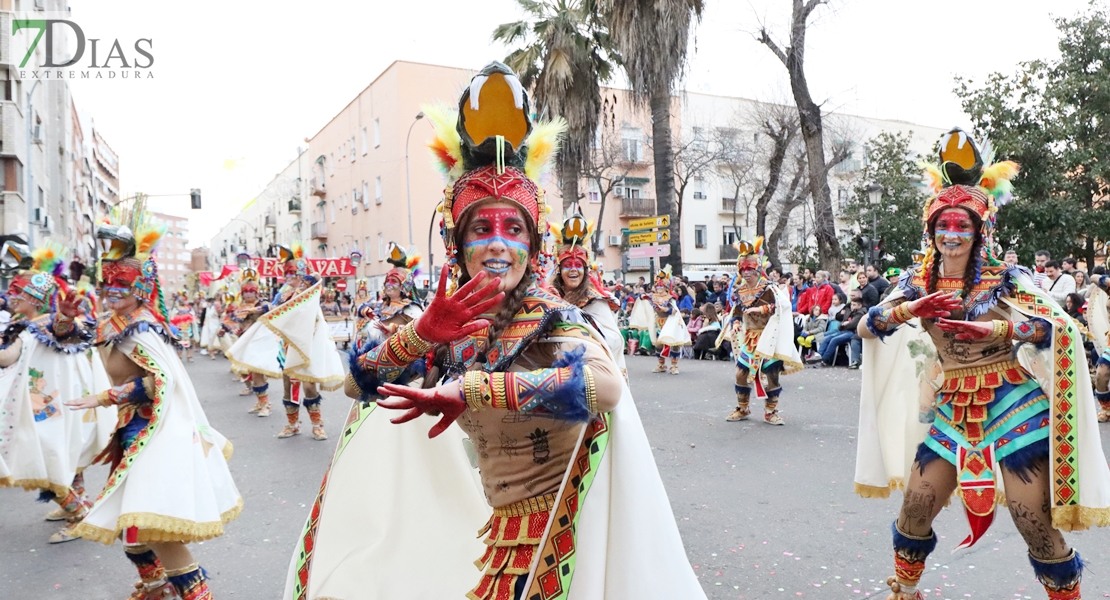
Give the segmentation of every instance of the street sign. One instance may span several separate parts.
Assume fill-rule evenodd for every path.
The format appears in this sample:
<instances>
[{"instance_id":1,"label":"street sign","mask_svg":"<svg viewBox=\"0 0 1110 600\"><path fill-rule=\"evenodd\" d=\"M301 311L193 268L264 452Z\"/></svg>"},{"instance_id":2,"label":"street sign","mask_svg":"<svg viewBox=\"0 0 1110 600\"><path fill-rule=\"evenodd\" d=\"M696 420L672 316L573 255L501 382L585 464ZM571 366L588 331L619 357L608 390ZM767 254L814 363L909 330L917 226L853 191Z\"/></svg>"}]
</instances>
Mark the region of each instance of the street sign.
<instances>
[{"instance_id":1,"label":"street sign","mask_svg":"<svg viewBox=\"0 0 1110 600\"><path fill-rule=\"evenodd\" d=\"M663 230L661 231L651 231L647 232L630 234L628 238L629 244L635 245L640 244L645 244L661 242L668 242L670 238L669 230Z\"/></svg>"},{"instance_id":2,"label":"street sign","mask_svg":"<svg viewBox=\"0 0 1110 600\"><path fill-rule=\"evenodd\" d=\"M640 219L631 220L628 227L630 231L638 231L669 227L669 215L661 215Z\"/></svg>"},{"instance_id":3,"label":"street sign","mask_svg":"<svg viewBox=\"0 0 1110 600\"><path fill-rule=\"evenodd\" d=\"M653 245L635 247L629 249L629 258L633 259L637 259L659 257L665 257L670 255L670 245L664 245L660 246L652 244Z\"/></svg>"},{"instance_id":4,"label":"street sign","mask_svg":"<svg viewBox=\"0 0 1110 600\"><path fill-rule=\"evenodd\" d=\"M347 288L347 282L345 279L341 279L336 282L336 286L335 286L338 291L345 291Z\"/></svg>"}]
</instances>

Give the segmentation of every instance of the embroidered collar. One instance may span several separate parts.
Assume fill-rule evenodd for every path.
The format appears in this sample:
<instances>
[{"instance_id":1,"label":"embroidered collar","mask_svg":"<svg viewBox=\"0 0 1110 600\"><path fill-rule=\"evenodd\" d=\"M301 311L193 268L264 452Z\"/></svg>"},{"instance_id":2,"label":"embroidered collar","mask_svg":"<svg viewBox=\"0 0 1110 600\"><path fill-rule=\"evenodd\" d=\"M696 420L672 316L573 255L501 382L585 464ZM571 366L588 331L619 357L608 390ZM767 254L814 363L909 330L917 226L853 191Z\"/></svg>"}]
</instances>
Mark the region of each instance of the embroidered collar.
<instances>
[{"instance_id":1,"label":"embroidered collar","mask_svg":"<svg viewBox=\"0 0 1110 600\"><path fill-rule=\"evenodd\" d=\"M482 329L465 339L451 344L446 369L449 374L461 373L478 361L482 350L486 350L481 369L488 372L504 371L534 340L550 331L554 324L559 322L586 325L592 323L579 308L566 303L560 298L533 285L527 292L522 302L521 308L502 332L491 348L485 349L488 329Z\"/></svg>"},{"instance_id":2,"label":"embroidered collar","mask_svg":"<svg viewBox=\"0 0 1110 600\"><path fill-rule=\"evenodd\" d=\"M993 266L985 265L980 269L978 282L974 284L967 297L962 299L967 314L965 320L975 320L995 306L1002 297L1012 294L1016 289L1016 278L1023 268L1006 265ZM907 300L914 300L927 294L926 289L928 274L921 272L917 266L903 273L897 285ZM965 282L962 278L939 278L937 285L938 291L950 291L962 295Z\"/></svg>"},{"instance_id":3,"label":"embroidered collar","mask_svg":"<svg viewBox=\"0 0 1110 600\"><path fill-rule=\"evenodd\" d=\"M751 308L763 295L766 291L772 285L770 281L761 276L754 286L748 287L742 277L737 276L732 287L731 299L733 306L739 306L743 309Z\"/></svg>"},{"instance_id":4,"label":"embroidered collar","mask_svg":"<svg viewBox=\"0 0 1110 600\"><path fill-rule=\"evenodd\" d=\"M117 344L134 334L151 330L172 345L176 345L178 342L165 325L159 321L152 311L148 307L144 306L126 315L120 315L113 313L108 317L103 318L99 321L98 328L97 344Z\"/></svg>"}]
</instances>

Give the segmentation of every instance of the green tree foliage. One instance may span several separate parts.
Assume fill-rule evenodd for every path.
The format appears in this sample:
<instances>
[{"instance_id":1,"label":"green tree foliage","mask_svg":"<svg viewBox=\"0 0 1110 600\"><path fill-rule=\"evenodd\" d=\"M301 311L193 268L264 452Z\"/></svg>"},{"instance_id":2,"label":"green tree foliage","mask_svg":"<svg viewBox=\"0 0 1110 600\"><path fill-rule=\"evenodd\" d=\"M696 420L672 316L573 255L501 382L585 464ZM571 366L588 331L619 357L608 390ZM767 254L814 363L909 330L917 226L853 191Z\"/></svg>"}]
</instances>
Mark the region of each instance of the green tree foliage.
<instances>
[{"instance_id":1,"label":"green tree foliage","mask_svg":"<svg viewBox=\"0 0 1110 600\"><path fill-rule=\"evenodd\" d=\"M997 240L1004 249L1016 249L1023 264L1031 264L1035 250L1046 249L1055 257L1082 255L1092 262L1097 241L1110 240L1110 95L1110 14L1101 3L1093 2L1090 10L1072 19L1055 19L1060 35L1060 59L1023 62L1011 77L994 72L980 85L969 79L957 78L956 92L973 123L977 136L986 135L993 143L999 159L1013 160L1021 164L1021 172L1015 180L1015 200L999 210Z\"/></svg>"},{"instance_id":2,"label":"green tree foliage","mask_svg":"<svg viewBox=\"0 0 1110 600\"><path fill-rule=\"evenodd\" d=\"M928 196L920 178L919 157L909 149L910 135L898 133L883 132L863 145L867 160L857 184L853 189L847 205L840 215L842 219L855 223L862 236L871 237L873 217L877 220L878 234L884 245L883 255L893 256L892 260L880 262L880 266L904 268L912 264L912 253L921 248L923 226L921 221L924 205ZM850 234L840 241L847 254L862 264L864 255ZM874 211L869 203L868 186L875 182L883 187L882 201Z\"/></svg>"}]
</instances>

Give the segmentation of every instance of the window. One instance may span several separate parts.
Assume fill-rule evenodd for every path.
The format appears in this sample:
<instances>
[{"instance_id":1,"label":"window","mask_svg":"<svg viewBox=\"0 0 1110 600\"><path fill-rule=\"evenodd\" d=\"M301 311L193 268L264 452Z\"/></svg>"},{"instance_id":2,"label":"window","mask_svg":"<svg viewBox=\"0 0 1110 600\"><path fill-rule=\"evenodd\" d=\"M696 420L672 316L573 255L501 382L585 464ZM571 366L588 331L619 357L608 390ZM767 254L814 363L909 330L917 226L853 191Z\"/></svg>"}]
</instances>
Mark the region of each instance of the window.
<instances>
[{"instance_id":1,"label":"window","mask_svg":"<svg viewBox=\"0 0 1110 600\"><path fill-rule=\"evenodd\" d=\"M383 193L382 188L382 183L381 176L377 176L375 179L375 187L376 185L375 194L375 204L379 205L382 204Z\"/></svg>"},{"instance_id":2,"label":"window","mask_svg":"<svg viewBox=\"0 0 1110 600\"><path fill-rule=\"evenodd\" d=\"M737 241L739 237L737 231L738 228L730 226L723 226L723 232L722 243L725 245L730 245Z\"/></svg>"},{"instance_id":3,"label":"window","mask_svg":"<svg viewBox=\"0 0 1110 600\"><path fill-rule=\"evenodd\" d=\"M636 199L641 198L642 191L640 188L630 187L626 187L624 193L626 198L632 199Z\"/></svg>"},{"instance_id":4,"label":"window","mask_svg":"<svg viewBox=\"0 0 1110 600\"><path fill-rule=\"evenodd\" d=\"M701 199L703 200L707 198L706 194L704 192L704 179L699 177L693 180L693 199Z\"/></svg>"},{"instance_id":5,"label":"window","mask_svg":"<svg viewBox=\"0 0 1110 600\"><path fill-rule=\"evenodd\" d=\"M703 225L695 225L695 248L703 249L707 247L707 227Z\"/></svg>"},{"instance_id":6,"label":"window","mask_svg":"<svg viewBox=\"0 0 1110 600\"><path fill-rule=\"evenodd\" d=\"M382 262L385 258L385 245L383 235L382 233L377 233L378 256L378 260Z\"/></svg>"},{"instance_id":7,"label":"window","mask_svg":"<svg viewBox=\"0 0 1110 600\"><path fill-rule=\"evenodd\" d=\"M371 251L371 239L368 235L365 238L365 254L364 256L368 261L370 257L369 254Z\"/></svg>"},{"instance_id":8,"label":"window","mask_svg":"<svg viewBox=\"0 0 1110 600\"><path fill-rule=\"evenodd\" d=\"M356 153L355 138L356 137L352 136L349 141L350 151L349 149L350 159L353 162L356 158Z\"/></svg>"},{"instance_id":9,"label":"window","mask_svg":"<svg viewBox=\"0 0 1110 600\"><path fill-rule=\"evenodd\" d=\"M336 216L336 200L333 199L329 204L330 208L330 221L335 224Z\"/></svg>"},{"instance_id":10,"label":"window","mask_svg":"<svg viewBox=\"0 0 1110 600\"><path fill-rule=\"evenodd\" d=\"M328 167L328 175L334 175L334 171L335 157L334 153L329 154Z\"/></svg>"},{"instance_id":11,"label":"window","mask_svg":"<svg viewBox=\"0 0 1110 600\"><path fill-rule=\"evenodd\" d=\"M737 202L736 198L722 198L722 212L731 213L735 212L737 209Z\"/></svg>"},{"instance_id":12,"label":"window","mask_svg":"<svg viewBox=\"0 0 1110 600\"><path fill-rule=\"evenodd\" d=\"M375 118L374 123L374 147L376 148L380 146L381 135L380 120Z\"/></svg>"},{"instance_id":13,"label":"window","mask_svg":"<svg viewBox=\"0 0 1110 600\"><path fill-rule=\"evenodd\" d=\"M363 127L361 133L361 144L362 154L365 155L368 153L368 132L366 127Z\"/></svg>"},{"instance_id":14,"label":"window","mask_svg":"<svg viewBox=\"0 0 1110 600\"><path fill-rule=\"evenodd\" d=\"M640 162L641 156L640 143L642 139L642 132L636 128L624 128L622 131L622 157L627 162Z\"/></svg>"},{"instance_id":15,"label":"window","mask_svg":"<svg viewBox=\"0 0 1110 600\"><path fill-rule=\"evenodd\" d=\"M600 197L600 193L596 191L589 191L587 195L590 203L600 203L601 201Z\"/></svg>"},{"instance_id":16,"label":"window","mask_svg":"<svg viewBox=\"0 0 1110 600\"><path fill-rule=\"evenodd\" d=\"M838 210L841 211L845 210L847 208L848 200L848 190L844 188L838 188L837 192L838 204Z\"/></svg>"},{"instance_id":17,"label":"window","mask_svg":"<svg viewBox=\"0 0 1110 600\"><path fill-rule=\"evenodd\" d=\"M806 246L806 237L804 229L799 228L795 231L797 231L797 246Z\"/></svg>"},{"instance_id":18,"label":"window","mask_svg":"<svg viewBox=\"0 0 1110 600\"><path fill-rule=\"evenodd\" d=\"M364 181L362 184L362 195L361 199L364 207L368 207L369 203L369 189L368 184Z\"/></svg>"}]
</instances>

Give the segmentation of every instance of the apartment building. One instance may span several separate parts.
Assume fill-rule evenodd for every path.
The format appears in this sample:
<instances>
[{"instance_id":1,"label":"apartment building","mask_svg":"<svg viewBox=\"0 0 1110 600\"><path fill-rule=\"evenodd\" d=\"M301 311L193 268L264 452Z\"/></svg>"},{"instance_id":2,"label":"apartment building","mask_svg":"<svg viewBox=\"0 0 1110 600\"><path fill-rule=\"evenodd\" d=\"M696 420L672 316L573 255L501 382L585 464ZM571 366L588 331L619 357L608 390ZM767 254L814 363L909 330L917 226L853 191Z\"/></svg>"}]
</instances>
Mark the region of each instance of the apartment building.
<instances>
[{"instance_id":1,"label":"apartment building","mask_svg":"<svg viewBox=\"0 0 1110 600\"><path fill-rule=\"evenodd\" d=\"M357 276L368 278L376 290L389 267L384 258L389 242L415 247L429 264L443 265L444 255L435 208L442 199L443 181L424 146L433 134L421 111L424 104L440 102L453 106L475 71L396 60L314 135L303 152L267 185L256 200L228 223L209 245L211 265L233 264L238 251L264 255L277 240L302 239L309 257L344 257L357 250L363 257ZM629 259L624 234L630 220L657 215L651 142L651 118L646 108L637 107L626 90L604 88L603 124L595 140L595 163L579 184L579 202L586 217L598 223L601 262L608 274L645 275L650 259ZM754 237L755 213L741 198L752 196L752 184L762 179L758 156L740 195L735 174L718 164L689 179L682 198L682 256L684 268L726 269L732 267L736 255L730 244L738 239ZM685 92L673 99L672 126L676 147L689 140L727 135L749 140L745 152L762 153L758 115L776 106L746 99ZM863 166L862 145L881 131L912 133L911 149L925 156L944 130L905 122L836 114L826 117L828 142L847 142L858 151L833 171L831 181L835 212L845 204ZM812 212L801 206L792 212L781 246L814 245ZM553 220L561 219L562 203L559 186L553 176L544 185ZM841 231L851 224L837 223Z\"/></svg>"},{"instance_id":2,"label":"apartment building","mask_svg":"<svg viewBox=\"0 0 1110 600\"><path fill-rule=\"evenodd\" d=\"M151 217L156 222L164 224L167 228L156 252L160 281L163 291L167 295L187 288L186 284L190 281L189 275L194 273L193 266L193 253L188 247L189 218L163 213L152 213Z\"/></svg>"}]
</instances>

